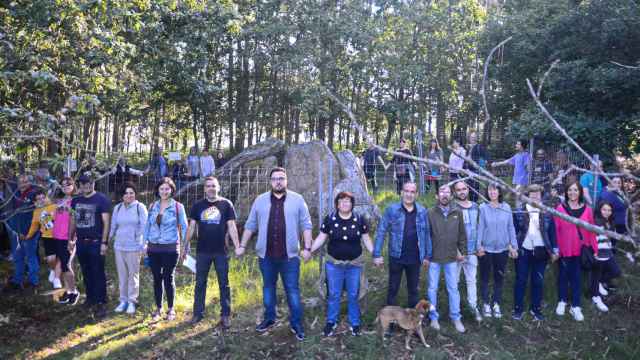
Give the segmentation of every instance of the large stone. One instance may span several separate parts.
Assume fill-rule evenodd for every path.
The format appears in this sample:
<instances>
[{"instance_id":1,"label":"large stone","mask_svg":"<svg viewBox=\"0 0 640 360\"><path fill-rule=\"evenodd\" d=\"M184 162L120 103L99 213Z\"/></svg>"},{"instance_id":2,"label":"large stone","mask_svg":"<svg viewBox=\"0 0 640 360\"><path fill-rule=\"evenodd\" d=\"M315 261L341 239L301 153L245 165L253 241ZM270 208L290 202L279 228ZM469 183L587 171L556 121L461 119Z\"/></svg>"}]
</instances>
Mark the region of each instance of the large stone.
<instances>
[{"instance_id":1,"label":"large stone","mask_svg":"<svg viewBox=\"0 0 640 360\"><path fill-rule=\"evenodd\" d=\"M231 173L238 168L246 164L254 161L272 157L272 156L276 156L284 152L285 148L285 144L281 140L270 138L264 141L252 146L230 159L225 165L218 169L216 169L216 174Z\"/></svg>"},{"instance_id":2,"label":"large stone","mask_svg":"<svg viewBox=\"0 0 640 360\"><path fill-rule=\"evenodd\" d=\"M238 222L243 223L247 218L254 200L257 195L264 192L269 191L270 187L269 178L269 173L272 168L278 166L278 160L276 156L269 156L265 158L251 161L236 169L229 177L234 188L229 192L232 194ZM224 175L221 179L228 179ZM235 184L236 180L241 185Z\"/></svg>"},{"instance_id":3,"label":"large stone","mask_svg":"<svg viewBox=\"0 0 640 360\"><path fill-rule=\"evenodd\" d=\"M368 193L364 173L355 155L349 150L345 150L336 154L342 176L342 180L336 184L333 190L333 198L340 192L345 191L352 192L356 200L356 204L354 211L367 219L370 223L376 220L381 216L378 208L371 197Z\"/></svg>"},{"instance_id":4,"label":"large stone","mask_svg":"<svg viewBox=\"0 0 640 360\"><path fill-rule=\"evenodd\" d=\"M284 165L287 171L288 184L288 188L293 191L300 193L304 198L309 208L312 218L313 223L317 225L321 218L333 210L333 187L340 179L340 173L338 162L331 151L323 141L313 141L312 142L290 146L285 155Z\"/></svg>"}]
</instances>

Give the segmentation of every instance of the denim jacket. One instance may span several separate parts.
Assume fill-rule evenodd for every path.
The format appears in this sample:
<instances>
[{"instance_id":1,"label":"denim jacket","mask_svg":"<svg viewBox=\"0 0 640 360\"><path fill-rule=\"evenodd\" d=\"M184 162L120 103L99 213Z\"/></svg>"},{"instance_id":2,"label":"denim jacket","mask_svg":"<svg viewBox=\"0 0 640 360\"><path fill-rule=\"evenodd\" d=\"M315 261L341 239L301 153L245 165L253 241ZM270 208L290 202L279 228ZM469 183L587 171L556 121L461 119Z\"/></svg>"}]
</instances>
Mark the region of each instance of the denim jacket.
<instances>
[{"instance_id":1,"label":"denim jacket","mask_svg":"<svg viewBox=\"0 0 640 360\"><path fill-rule=\"evenodd\" d=\"M373 256L375 258L382 256L382 249L388 232L390 240L388 246L389 256L392 258L400 258L402 254L403 241L405 218L405 212L402 207L402 203L395 203L387 207L378 226L376 234ZM425 259L427 252L430 252L431 243L429 225L427 217L427 209L417 203L415 203L416 211L416 226L418 238L419 257L421 262Z\"/></svg>"},{"instance_id":2,"label":"denim jacket","mask_svg":"<svg viewBox=\"0 0 640 360\"><path fill-rule=\"evenodd\" d=\"M147 222L145 227L144 236L144 240L145 244L149 242L155 244L170 244L179 243L179 239L186 239L187 227L187 218L184 206L171 198L168 205L163 214L160 226L155 222L160 211L160 201L156 201L152 203L149 209ZM178 236L178 221L181 228L181 237ZM178 210L179 214L176 214L176 209Z\"/></svg>"},{"instance_id":3,"label":"denim jacket","mask_svg":"<svg viewBox=\"0 0 640 360\"><path fill-rule=\"evenodd\" d=\"M556 238L555 222L551 214L542 212L540 215L540 220L539 225L545 247L549 254L558 254L558 248ZM518 244L518 248L520 249L528 232L530 220L530 216L525 206L517 208L513 215L514 225L516 233L516 237Z\"/></svg>"},{"instance_id":4,"label":"denim jacket","mask_svg":"<svg viewBox=\"0 0 640 360\"><path fill-rule=\"evenodd\" d=\"M464 222L467 238L467 250L469 255L473 255L477 252L478 246L477 242L478 238L478 230L479 208L478 204L473 201L471 207L467 209L463 207L458 205L458 207L463 213L464 218ZM466 212L469 216L464 216Z\"/></svg>"}]
</instances>

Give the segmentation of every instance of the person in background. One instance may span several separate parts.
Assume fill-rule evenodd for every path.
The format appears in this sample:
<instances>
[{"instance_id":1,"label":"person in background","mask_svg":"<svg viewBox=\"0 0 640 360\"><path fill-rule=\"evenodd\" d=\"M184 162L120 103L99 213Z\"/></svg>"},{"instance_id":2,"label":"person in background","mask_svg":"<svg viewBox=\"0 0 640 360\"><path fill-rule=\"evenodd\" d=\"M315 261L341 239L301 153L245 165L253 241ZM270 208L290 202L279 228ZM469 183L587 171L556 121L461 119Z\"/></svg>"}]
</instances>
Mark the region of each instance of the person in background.
<instances>
[{"instance_id":1,"label":"person in background","mask_svg":"<svg viewBox=\"0 0 640 360\"><path fill-rule=\"evenodd\" d=\"M171 321L175 320L176 314L174 307L175 291L175 282L174 278L176 265L183 260L188 252L188 244L186 240L187 224L187 218L184 206L173 198L176 192L175 184L170 178L165 177L155 186L155 195L159 199L150 205L143 238L145 243L153 276L154 296L156 308L152 314L152 321L159 321L162 316L162 308L163 292L166 292L167 306L166 320Z\"/></svg>"},{"instance_id":2,"label":"person in background","mask_svg":"<svg viewBox=\"0 0 640 360\"><path fill-rule=\"evenodd\" d=\"M119 292L119 303L114 312L119 313L126 311L127 314L135 314L137 302L138 304L140 263L144 248L143 235L148 215L146 206L136 200L137 189L133 183L125 183L118 193L122 201L114 207L112 217L109 236L114 245L116 269L118 274Z\"/></svg>"},{"instance_id":3,"label":"person in background","mask_svg":"<svg viewBox=\"0 0 640 360\"><path fill-rule=\"evenodd\" d=\"M363 164L363 168L368 185L370 184L374 194L377 192L378 186L376 177L377 173L377 162L379 162L385 170L389 167L385 163L379 150L375 148L373 141L369 140L368 143L368 147L362 154Z\"/></svg>"},{"instance_id":4,"label":"person in background","mask_svg":"<svg viewBox=\"0 0 640 360\"><path fill-rule=\"evenodd\" d=\"M607 202L612 206L613 214L613 225L616 232L620 234L627 234L628 216L628 207L622 187L622 178L619 176L613 176L610 183L607 186L600 194L598 202L603 201ZM616 245L616 239L611 239L614 249ZM597 212L595 216L599 216Z\"/></svg>"},{"instance_id":5,"label":"person in background","mask_svg":"<svg viewBox=\"0 0 640 360\"><path fill-rule=\"evenodd\" d=\"M187 157L187 169L190 180L198 179L201 173L201 165L200 158L197 152L197 148L195 147L191 147L189 155Z\"/></svg>"},{"instance_id":6,"label":"person in background","mask_svg":"<svg viewBox=\"0 0 640 360\"><path fill-rule=\"evenodd\" d=\"M162 178L168 176L168 164L166 159L163 155L163 151L162 147L157 147L154 152L149 166L151 170L154 175L154 181L157 182Z\"/></svg>"},{"instance_id":7,"label":"person in background","mask_svg":"<svg viewBox=\"0 0 640 360\"><path fill-rule=\"evenodd\" d=\"M478 233L478 251L480 271L480 288L483 301L483 317L502 318L501 308L502 293L507 261L509 257L516 259L518 255L518 246L511 207L503 198L502 190L496 184L492 183L487 186L486 197L490 202L480 205ZM489 298L489 287L490 277L493 277L493 297Z\"/></svg>"},{"instance_id":8,"label":"person in background","mask_svg":"<svg viewBox=\"0 0 640 360\"><path fill-rule=\"evenodd\" d=\"M460 172L463 168L465 163L464 157L466 156L466 151L458 139L454 139L452 143L452 151L450 155L448 164L449 166L449 171L450 179L453 180L458 179L462 177Z\"/></svg>"},{"instance_id":9,"label":"person in background","mask_svg":"<svg viewBox=\"0 0 640 360\"><path fill-rule=\"evenodd\" d=\"M411 159L398 155L394 155L391 162L394 166L396 181L396 186L397 194L400 195L402 189L405 182L413 182L415 178L415 166ZM406 155L411 156L413 155L411 151L408 146L407 142L404 138L400 138L399 144L400 146L397 151Z\"/></svg>"},{"instance_id":10,"label":"person in background","mask_svg":"<svg viewBox=\"0 0 640 360\"><path fill-rule=\"evenodd\" d=\"M186 179L187 169L182 160L176 160L173 165L172 170L172 178L176 185L176 187L177 191L181 189L183 181L187 180Z\"/></svg>"},{"instance_id":11,"label":"person in background","mask_svg":"<svg viewBox=\"0 0 640 360\"><path fill-rule=\"evenodd\" d=\"M489 155L484 145L478 143L478 135L476 131L471 131L469 135L468 153L472 160L482 168L486 167L489 157ZM478 195L480 192L480 183L473 179L468 180L468 184L472 190L469 194L469 198L471 201L478 202ZM470 170L477 173L480 171L471 164L466 163L466 167Z\"/></svg>"},{"instance_id":12,"label":"person in background","mask_svg":"<svg viewBox=\"0 0 640 360\"><path fill-rule=\"evenodd\" d=\"M590 166L590 171L585 173L581 176L579 181L584 193L583 197L587 205L593 208L597 205L597 201L604 186L603 178L598 174L602 172L602 164L600 160L595 160Z\"/></svg>"},{"instance_id":13,"label":"person in background","mask_svg":"<svg viewBox=\"0 0 640 360\"><path fill-rule=\"evenodd\" d=\"M200 158L200 167L201 171L200 175L201 177L205 177L213 175L215 171L215 162L213 158L209 153L207 148L203 148L202 154Z\"/></svg>"},{"instance_id":14,"label":"person in background","mask_svg":"<svg viewBox=\"0 0 640 360\"><path fill-rule=\"evenodd\" d=\"M226 164L227 160L224 156L224 154L222 151L218 151L215 161L216 168L221 168Z\"/></svg>"},{"instance_id":15,"label":"person in background","mask_svg":"<svg viewBox=\"0 0 640 360\"><path fill-rule=\"evenodd\" d=\"M527 141L525 140L517 140L515 146L516 154L506 160L490 164L493 168L506 165L510 165L514 167L512 182L516 187L516 191L521 191L524 187L528 185L529 179L529 174L531 163L531 157L528 151L526 151Z\"/></svg>"},{"instance_id":16,"label":"person in background","mask_svg":"<svg viewBox=\"0 0 640 360\"><path fill-rule=\"evenodd\" d=\"M549 192L551 188L551 183L554 179L553 178L553 165L551 161L547 159L545 149L538 149L534 158L533 163L532 169L531 180L532 184L537 184L543 186L545 193Z\"/></svg>"},{"instance_id":17,"label":"person in background","mask_svg":"<svg viewBox=\"0 0 640 360\"><path fill-rule=\"evenodd\" d=\"M33 215L36 189L32 185L31 179L28 175L22 174L17 177L17 190L10 189L13 196L9 202L8 211L10 215L6 223L11 242L11 255L15 266L14 275L6 285L5 290L10 291L19 291L23 289L23 281L25 262L25 258L28 254L37 253L37 249L39 234L31 240L23 241L19 239L20 235L26 235L29 229ZM39 283L38 271L39 265L37 257L28 258L29 278L30 283L33 287L37 287Z\"/></svg>"},{"instance_id":18,"label":"person in background","mask_svg":"<svg viewBox=\"0 0 640 360\"><path fill-rule=\"evenodd\" d=\"M433 189L435 193L441 184L439 180L441 177L444 169L441 165L437 165L429 163L428 165L429 171L429 187ZM429 146L429 150L427 154L427 159L444 163L444 157L443 152L438 143L437 139L431 139Z\"/></svg>"},{"instance_id":19,"label":"person in background","mask_svg":"<svg viewBox=\"0 0 640 360\"><path fill-rule=\"evenodd\" d=\"M563 189L559 192L562 194L567 184L571 184L578 181L578 174L576 170L572 168L573 164L569 160L569 158L566 152L561 151L556 154L556 163L554 171L554 179L555 183L552 183L552 185L559 185L560 189Z\"/></svg>"},{"instance_id":20,"label":"person in background","mask_svg":"<svg viewBox=\"0 0 640 360\"><path fill-rule=\"evenodd\" d=\"M138 170L129 166L125 157L124 156L120 156L116 165L110 170L109 183L109 188L110 192L114 193L121 189L125 183L134 181L132 176L140 177L144 175L144 171Z\"/></svg>"}]
</instances>

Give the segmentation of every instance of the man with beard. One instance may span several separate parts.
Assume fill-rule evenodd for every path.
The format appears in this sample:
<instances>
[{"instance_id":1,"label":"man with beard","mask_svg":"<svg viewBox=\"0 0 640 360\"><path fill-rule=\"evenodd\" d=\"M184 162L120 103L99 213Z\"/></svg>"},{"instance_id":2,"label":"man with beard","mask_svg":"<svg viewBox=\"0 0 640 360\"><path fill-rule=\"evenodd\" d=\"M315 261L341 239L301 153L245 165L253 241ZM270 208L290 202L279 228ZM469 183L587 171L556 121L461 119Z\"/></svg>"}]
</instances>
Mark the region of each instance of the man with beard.
<instances>
[{"instance_id":1,"label":"man with beard","mask_svg":"<svg viewBox=\"0 0 640 360\"><path fill-rule=\"evenodd\" d=\"M453 185L457 204L462 212L467 239L467 254L462 262L458 262L458 274L457 278L459 282L461 272L463 272L466 280L468 303L471 308L475 318L479 322L483 320L477 307L477 292L476 279L478 263L478 259L476 254L477 250L478 220L479 212L479 208L477 204L469 199L469 186L463 181L458 181Z\"/></svg>"},{"instance_id":2,"label":"man with beard","mask_svg":"<svg viewBox=\"0 0 640 360\"><path fill-rule=\"evenodd\" d=\"M457 331L463 333L465 329L461 321L460 304L460 294L458 288L458 262L464 261L467 250L467 236L462 212L458 207L451 203L451 190L448 184L440 186L437 196L437 205L427 211L431 237L431 246L427 246L428 280L428 294L429 302L435 307L430 313L431 322L430 326L436 330L441 329L438 321L439 315L437 309L437 295L441 269L444 269L446 286L449 298L449 314Z\"/></svg>"},{"instance_id":3,"label":"man with beard","mask_svg":"<svg viewBox=\"0 0 640 360\"><path fill-rule=\"evenodd\" d=\"M259 332L265 332L275 324L277 299L276 290L278 275L282 280L288 301L290 316L290 328L298 340L304 340L303 313L299 287L300 265L300 233L302 232L304 243L303 258L309 257L312 243L312 226L311 219L307 205L301 195L287 189L287 176L285 168L277 167L270 171L271 191L258 196L254 202L247 220L239 249L236 253L240 257L254 233L259 233L255 249L259 259L259 265L263 279L263 301L265 310L263 320L255 329Z\"/></svg>"}]
</instances>

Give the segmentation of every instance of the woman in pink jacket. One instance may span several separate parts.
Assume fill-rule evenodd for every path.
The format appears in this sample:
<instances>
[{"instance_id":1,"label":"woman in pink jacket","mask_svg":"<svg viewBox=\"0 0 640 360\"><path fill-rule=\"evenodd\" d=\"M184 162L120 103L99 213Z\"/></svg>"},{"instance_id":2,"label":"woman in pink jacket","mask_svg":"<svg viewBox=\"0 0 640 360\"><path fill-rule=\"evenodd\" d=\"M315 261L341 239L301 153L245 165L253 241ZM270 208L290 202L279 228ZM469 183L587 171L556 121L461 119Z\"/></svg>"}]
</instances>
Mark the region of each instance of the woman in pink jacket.
<instances>
[{"instance_id":1,"label":"woman in pink jacket","mask_svg":"<svg viewBox=\"0 0 640 360\"><path fill-rule=\"evenodd\" d=\"M559 251L559 264L558 291L559 301L556 310L556 315L564 316L570 287L572 295L570 313L576 321L584 321L580 305L582 293L581 288L581 272L580 259L582 243L592 247L597 254L597 243L595 234L577 226L558 217L554 218L556 228L557 240ZM577 181L568 185L565 190L565 201L559 204L555 210L594 225L594 218L592 210L585 203L582 186Z\"/></svg>"}]
</instances>

